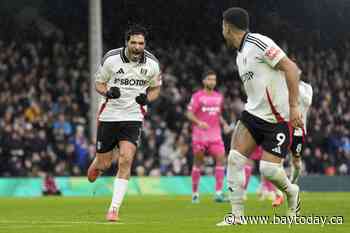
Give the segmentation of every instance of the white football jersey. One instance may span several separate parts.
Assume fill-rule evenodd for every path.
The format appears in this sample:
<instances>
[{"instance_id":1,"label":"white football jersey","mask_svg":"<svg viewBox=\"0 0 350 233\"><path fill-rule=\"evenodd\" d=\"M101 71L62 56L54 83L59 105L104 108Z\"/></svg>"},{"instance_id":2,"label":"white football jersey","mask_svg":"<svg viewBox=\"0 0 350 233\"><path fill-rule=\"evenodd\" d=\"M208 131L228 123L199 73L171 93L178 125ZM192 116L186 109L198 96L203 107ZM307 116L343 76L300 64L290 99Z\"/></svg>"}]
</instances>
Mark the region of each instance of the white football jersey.
<instances>
[{"instance_id":1,"label":"white football jersey","mask_svg":"<svg viewBox=\"0 0 350 233\"><path fill-rule=\"evenodd\" d=\"M273 123L285 121L289 121L289 109L288 90L285 76L283 72L274 68L277 63L284 57L286 56L283 50L271 39L263 35L255 33L246 33L238 50L236 60L239 74L244 86L247 96L247 102L245 105L245 110L254 115L266 121Z\"/></svg>"},{"instance_id":2,"label":"white football jersey","mask_svg":"<svg viewBox=\"0 0 350 233\"><path fill-rule=\"evenodd\" d=\"M146 106L141 107L140 105L135 102L135 97L142 93L146 93L147 87L153 87L160 86L162 82L161 79L159 63L155 56L145 50L140 62L133 62L129 60L125 54L125 48L110 50L110 51L106 53L100 66L95 74L96 82L106 83L108 88L115 86L120 88L121 96L117 99L110 99L106 100L106 97L101 96L98 118L99 121L142 121L146 110Z\"/></svg>"}]
</instances>

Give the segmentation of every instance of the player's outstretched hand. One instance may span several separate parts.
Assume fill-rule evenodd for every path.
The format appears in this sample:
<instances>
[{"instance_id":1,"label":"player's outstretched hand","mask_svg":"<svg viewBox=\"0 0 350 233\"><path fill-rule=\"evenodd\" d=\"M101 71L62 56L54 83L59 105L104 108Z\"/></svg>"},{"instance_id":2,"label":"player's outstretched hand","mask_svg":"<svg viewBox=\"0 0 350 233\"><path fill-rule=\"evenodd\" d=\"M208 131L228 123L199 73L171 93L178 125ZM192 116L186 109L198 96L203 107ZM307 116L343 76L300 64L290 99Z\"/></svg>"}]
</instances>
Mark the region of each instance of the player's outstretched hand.
<instances>
[{"instance_id":1,"label":"player's outstretched hand","mask_svg":"<svg viewBox=\"0 0 350 233\"><path fill-rule=\"evenodd\" d=\"M143 106L143 105L147 105L149 102L147 98L147 95L143 93L140 94L140 95L135 98L135 101L139 104Z\"/></svg>"},{"instance_id":2,"label":"player's outstretched hand","mask_svg":"<svg viewBox=\"0 0 350 233\"><path fill-rule=\"evenodd\" d=\"M300 128L298 127L302 128L303 126L302 115L299 110L299 107L295 106L296 107L290 107L290 121L292 125L293 128Z\"/></svg>"},{"instance_id":3,"label":"player's outstretched hand","mask_svg":"<svg viewBox=\"0 0 350 233\"><path fill-rule=\"evenodd\" d=\"M111 87L106 93L106 97L110 99L116 99L120 97L121 93L120 94L120 89L117 87Z\"/></svg>"}]
</instances>

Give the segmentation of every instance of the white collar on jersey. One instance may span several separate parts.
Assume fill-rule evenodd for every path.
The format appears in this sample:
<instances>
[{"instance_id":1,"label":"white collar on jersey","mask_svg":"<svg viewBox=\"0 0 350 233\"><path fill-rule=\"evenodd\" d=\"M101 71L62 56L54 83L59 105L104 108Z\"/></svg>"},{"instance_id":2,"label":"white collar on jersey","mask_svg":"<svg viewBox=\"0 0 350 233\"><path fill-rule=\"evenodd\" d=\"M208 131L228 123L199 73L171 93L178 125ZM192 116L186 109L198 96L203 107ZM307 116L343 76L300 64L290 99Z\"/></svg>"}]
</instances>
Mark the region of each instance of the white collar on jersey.
<instances>
[{"instance_id":1,"label":"white collar on jersey","mask_svg":"<svg viewBox=\"0 0 350 233\"><path fill-rule=\"evenodd\" d=\"M120 54L121 60L125 63L130 63L130 61L126 55L127 51L125 47L123 47L122 52ZM144 53L143 53L139 61L139 63L146 63L146 57Z\"/></svg>"},{"instance_id":2,"label":"white collar on jersey","mask_svg":"<svg viewBox=\"0 0 350 233\"><path fill-rule=\"evenodd\" d=\"M238 49L239 52L241 52L243 48L246 41L247 35L248 37L249 32L247 31L244 35L241 41L240 45Z\"/></svg>"}]
</instances>

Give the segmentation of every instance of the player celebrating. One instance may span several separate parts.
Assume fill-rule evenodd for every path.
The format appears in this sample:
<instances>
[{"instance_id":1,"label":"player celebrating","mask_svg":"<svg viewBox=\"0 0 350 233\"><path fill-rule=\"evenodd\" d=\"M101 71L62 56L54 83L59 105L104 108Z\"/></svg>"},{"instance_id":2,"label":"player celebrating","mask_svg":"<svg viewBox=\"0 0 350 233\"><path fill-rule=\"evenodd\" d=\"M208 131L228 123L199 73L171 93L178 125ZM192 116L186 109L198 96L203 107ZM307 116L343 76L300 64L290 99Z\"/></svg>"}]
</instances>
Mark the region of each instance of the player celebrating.
<instances>
[{"instance_id":1,"label":"player celebrating","mask_svg":"<svg viewBox=\"0 0 350 233\"><path fill-rule=\"evenodd\" d=\"M233 134L231 142L231 148L228 159L228 170L227 177L233 216L237 224L244 213L244 167L248 157L255 149L257 145L261 145L263 149L262 159L260 163L260 173L286 194L288 202L288 215L298 215L300 210L299 187L289 181L282 166L282 161L288 153L290 138L289 121L294 128L303 126L302 117L298 105L299 91L298 87L300 70L294 62L290 60L282 50L269 38L260 34L249 32L249 15L243 8L229 8L223 14L223 34L228 46L237 49L237 56L236 60L238 71L247 95L247 103ZM224 221L217 225L228 225Z\"/></svg>"},{"instance_id":2,"label":"player celebrating","mask_svg":"<svg viewBox=\"0 0 350 233\"><path fill-rule=\"evenodd\" d=\"M186 115L188 119L192 122L192 145L194 157L194 161L192 169L192 203L199 203L199 194L198 189L201 173L200 169L203 163L203 160L206 152L215 157L216 162L215 173L216 184L215 187L216 192L214 200L222 203L225 199L222 190L223 186L224 172L225 149L221 134L221 130L220 123L222 123L225 129L229 127L225 120L221 117L223 102L223 96L218 92L214 90L217 82L217 76L215 72L211 70L208 71L203 74L203 89L198 91L193 94Z\"/></svg>"},{"instance_id":3,"label":"player celebrating","mask_svg":"<svg viewBox=\"0 0 350 233\"><path fill-rule=\"evenodd\" d=\"M128 186L128 181L133 160L141 134L143 118L146 110L145 106L150 102L155 100L159 96L161 81L159 62L152 54L145 50L146 31L143 27L137 26L133 26L125 34L126 47L112 50L106 53L100 66L96 74L96 91L103 96L100 107L98 119L98 124L96 146L96 156L88 170L88 180L93 183L99 175L105 170L109 168L113 159L113 150L116 146L119 147L118 158L118 170L114 184L114 188L112 200L106 218L110 221L118 221L118 213Z\"/></svg>"}]
</instances>

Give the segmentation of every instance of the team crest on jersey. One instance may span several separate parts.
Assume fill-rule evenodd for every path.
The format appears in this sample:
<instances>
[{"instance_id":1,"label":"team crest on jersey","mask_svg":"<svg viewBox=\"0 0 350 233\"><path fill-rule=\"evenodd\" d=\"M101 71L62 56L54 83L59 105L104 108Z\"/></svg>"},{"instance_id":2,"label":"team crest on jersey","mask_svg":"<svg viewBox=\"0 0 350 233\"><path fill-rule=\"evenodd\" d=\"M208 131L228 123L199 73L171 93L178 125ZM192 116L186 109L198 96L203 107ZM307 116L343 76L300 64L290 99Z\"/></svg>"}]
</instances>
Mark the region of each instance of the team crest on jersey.
<instances>
[{"instance_id":1,"label":"team crest on jersey","mask_svg":"<svg viewBox=\"0 0 350 233\"><path fill-rule=\"evenodd\" d=\"M142 75L146 75L147 73L147 69L141 68L140 72Z\"/></svg>"},{"instance_id":2,"label":"team crest on jersey","mask_svg":"<svg viewBox=\"0 0 350 233\"><path fill-rule=\"evenodd\" d=\"M265 54L266 56L267 57L271 60L275 59L277 55L281 52L278 48L271 47L270 50L269 48Z\"/></svg>"}]
</instances>

